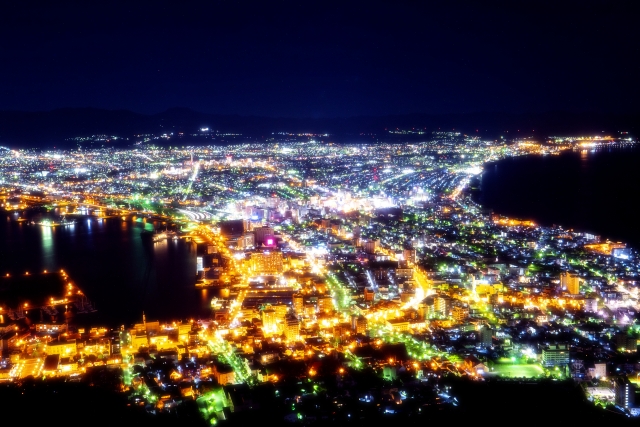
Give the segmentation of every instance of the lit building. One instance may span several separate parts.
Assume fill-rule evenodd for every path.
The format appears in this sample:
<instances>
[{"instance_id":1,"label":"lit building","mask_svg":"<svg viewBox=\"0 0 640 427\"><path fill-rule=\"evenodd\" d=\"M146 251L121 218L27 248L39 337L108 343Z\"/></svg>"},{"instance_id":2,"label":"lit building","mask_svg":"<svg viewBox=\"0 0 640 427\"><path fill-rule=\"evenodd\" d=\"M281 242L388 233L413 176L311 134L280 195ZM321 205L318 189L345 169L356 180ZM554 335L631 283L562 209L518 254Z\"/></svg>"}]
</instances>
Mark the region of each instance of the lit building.
<instances>
[{"instance_id":1,"label":"lit building","mask_svg":"<svg viewBox=\"0 0 640 427\"><path fill-rule=\"evenodd\" d=\"M380 241L378 240L368 240L363 242L363 247L365 252L371 254L375 254L376 250L378 249L380 245Z\"/></svg>"},{"instance_id":2,"label":"lit building","mask_svg":"<svg viewBox=\"0 0 640 427\"><path fill-rule=\"evenodd\" d=\"M463 322L465 319L469 317L469 309L468 307L458 306L454 306L452 310L452 317L458 322Z\"/></svg>"},{"instance_id":3,"label":"lit building","mask_svg":"<svg viewBox=\"0 0 640 427\"><path fill-rule=\"evenodd\" d=\"M561 366L568 365L570 360L570 355L568 346L565 344L554 344L547 347L543 348L542 353L542 362L543 366L547 367L554 366Z\"/></svg>"},{"instance_id":4,"label":"lit building","mask_svg":"<svg viewBox=\"0 0 640 427\"><path fill-rule=\"evenodd\" d=\"M623 408L628 409L635 406L636 400L636 389L635 385L630 382L627 378L617 378L614 382L615 401L617 405Z\"/></svg>"},{"instance_id":5,"label":"lit building","mask_svg":"<svg viewBox=\"0 0 640 427\"><path fill-rule=\"evenodd\" d=\"M391 320L387 320L387 325L389 326L395 331L401 332L409 330L410 326L410 322L406 320L402 319L389 319Z\"/></svg>"},{"instance_id":6,"label":"lit building","mask_svg":"<svg viewBox=\"0 0 640 427\"><path fill-rule=\"evenodd\" d=\"M59 355L63 357L68 356L74 356L77 352L77 344L75 338L67 341L53 341L47 344L46 351L45 349L47 355Z\"/></svg>"},{"instance_id":7,"label":"lit building","mask_svg":"<svg viewBox=\"0 0 640 427\"><path fill-rule=\"evenodd\" d=\"M607 374L606 369L606 363L595 363L593 368L588 369L589 375L591 378L595 378L598 379L606 377Z\"/></svg>"},{"instance_id":8,"label":"lit building","mask_svg":"<svg viewBox=\"0 0 640 427\"><path fill-rule=\"evenodd\" d=\"M293 300L293 306L294 310L297 315L302 315L303 313L304 296L301 294L294 294L292 298Z\"/></svg>"},{"instance_id":9,"label":"lit building","mask_svg":"<svg viewBox=\"0 0 640 427\"><path fill-rule=\"evenodd\" d=\"M572 274L566 272L560 273L560 283L562 289L566 289L567 293L572 295L576 295L580 293L579 288L579 278Z\"/></svg>"},{"instance_id":10,"label":"lit building","mask_svg":"<svg viewBox=\"0 0 640 427\"><path fill-rule=\"evenodd\" d=\"M272 308L275 312L276 319L280 320L284 320L287 314L289 307L285 304L276 304L278 305L273 305Z\"/></svg>"},{"instance_id":11,"label":"lit building","mask_svg":"<svg viewBox=\"0 0 640 427\"><path fill-rule=\"evenodd\" d=\"M485 325L483 326L482 326L478 332L478 342L480 346L485 347L490 347L493 343L494 330L493 330L489 327Z\"/></svg>"},{"instance_id":12,"label":"lit building","mask_svg":"<svg viewBox=\"0 0 640 427\"><path fill-rule=\"evenodd\" d=\"M615 339L619 351L632 352L637 352L638 340L637 338L628 334L624 332L616 334Z\"/></svg>"},{"instance_id":13,"label":"lit building","mask_svg":"<svg viewBox=\"0 0 640 427\"><path fill-rule=\"evenodd\" d=\"M367 326L367 318L361 315L359 316L353 316L351 317L352 325L352 330L357 334L366 334Z\"/></svg>"},{"instance_id":14,"label":"lit building","mask_svg":"<svg viewBox=\"0 0 640 427\"><path fill-rule=\"evenodd\" d=\"M267 236L273 236L275 230L271 227L265 226L264 227L260 227L254 228L253 233L254 231L255 237L255 246L258 247L265 243L265 240Z\"/></svg>"},{"instance_id":15,"label":"lit building","mask_svg":"<svg viewBox=\"0 0 640 427\"><path fill-rule=\"evenodd\" d=\"M131 345L134 349L138 349L141 347L147 347L148 345L148 338L146 334L147 333L137 333L134 335L132 335L131 341Z\"/></svg>"},{"instance_id":16,"label":"lit building","mask_svg":"<svg viewBox=\"0 0 640 427\"><path fill-rule=\"evenodd\" d=\"M596 298L586 298L585 301L584 311L586 312L595 313L598 311L598 302Z\"/></svg>"},{"instance_id":17,"label":"lit building","mask_svg":"<svg viewBox=\"0 0 640 427\"><path fill-rule=\"evenodd\" d=\"M438 314L443 317L449 317L450 312L452 303L451 297L440 295L435 298L435 309Z\"/></svg>"},{"instance_id":18,"label":"lit building","mask_svg":"<svg viewBox=\"0 0 640 427\"><path fill-rule=\"evenodd\" d=\"M282 253L278 251L267 251L263 252L251 253L251 266L254 272L258 274L280 274L283 270L283 260Z\"/></svg>"},{"instance_id":19,"label":"lit building","mask_svg":"<svg viewBox=\"0 0 640 427\"><path fill-rule=\"evenodd\" d=\"M333 301L331 297L327 295L322 295L324 296L319 296L317 299L318 310L319 312L328 313L332 311L333 307Z\"/></svg>"},{"instance_id":20,"label":"lit building","mask_svg":"<svg viewBox=\"0 0 640 427\"><path fill-rule=\"evenodd\" d=\"M403 251L403 256L405 260L411 263L415 263L416 259L416 250L413 248L404 248Z\"/></svg>"},{"instance_id":21,"label":"lit building","mask_svg":"<svg viewBox=\"0 0 640 427\"><path fill-rule=\"evenodd\" d=\"M272 334L277 332L277 319L276 312L273 308L268 308L261 311L262 323L263 331L267 334Z\"/></svg>"},{"instance_id":22,"label":"lit building","mask_svg":"<svg viewBox=\"0 0 640 427\"><path fill-rule=\"evenodd\" d=\"M217 362L213 364L212 373L215 378L220 385L233 384L235 383L235 374L233 368L229 365Z\"/></svg>"},{"instance_id":23,"label":"lit building","mask_svg":"<svg viewBox=\"0 0 640 427\"><path fill-rule=\"evenodd\" d=\"M290 341L293 341L298 339L300 328L300 323L296 318L287 319L285 326L285 331L284 331L286 339Z\"/></svg>"}]
</instances>

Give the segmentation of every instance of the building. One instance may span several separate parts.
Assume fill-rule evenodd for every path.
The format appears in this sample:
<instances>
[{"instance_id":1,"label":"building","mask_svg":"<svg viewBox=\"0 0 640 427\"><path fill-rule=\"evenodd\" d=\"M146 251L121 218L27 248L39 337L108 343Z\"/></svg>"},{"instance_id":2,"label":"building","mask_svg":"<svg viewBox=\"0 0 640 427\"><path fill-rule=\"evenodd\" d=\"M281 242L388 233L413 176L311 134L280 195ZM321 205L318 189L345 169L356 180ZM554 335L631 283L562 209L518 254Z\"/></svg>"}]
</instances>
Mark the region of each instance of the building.
<instances>
[{"instance_id":1,"label":"building","mask_svg":"<svg viewBox=\"0 0 640 427\"><path fill-rule=\"evenodd\" d=\"M273 236L274 234L274 230L272 227L265 226L261 227L254 228L254 230L253 231L255 235L255 246L258 247L265 243L265 240L267 236Z\"/></svg>"},{"instance_id":2,"label":"building","mask_svg":"<svg viewBox=\"0 0 640 427\"><path fill-rule=\"evenodd\" d=\"M298 339L300 330L300 323L298 319L294 318L288 318L285 324L285 336L288 341L294 341Z\"/></svg>"},{"instance_id":3,"label":"building","mask_svg":"<svg viewBox=\"0 0 640 427\"><path fill-rule=\"evenodd\" d=\"M275 315L277 320L284 320L287 315L289 308L289 306L285 304L275 304L277 305L272 305L271 308L275 311Z\"/></svg>"},{"instance_id":4,"label":"building","mask_svg":"<svg viewBox=\"0 0 640 427\"><path fill-rule=\"evenodd\" d=\"M420 317L426 320L435 318L437 313L436 310L436 297L432 295L427 297L419 304L418 311Z\"/></svg>"},{"instance_id":5,"label":"building","mask_svg":"<svg viewBox=\"0 0 640 427\"><path fill-rule=\"evenodd\" d=\"M596 313L598 310L598 302L596 298L586 298L585 300L584 311L590 313Z\"/></svg>"},{"instance_id":6,"label":"building","mask_svg":"<svg viewBox=\"0 0 640 427\"><path fill-rule=\"evenodd\" d=\"M406 261L411 263L415 263L416 259L416 250L413 248L404 248L403 251L403 257Z\"/></svg>"},{"instance_id":7,"label":"building","mask_svg":"<svg viewBox=\"0 0 640 427\"><path fill-rule=\"evenodd\" d=\"M139 332L134 335L132 335L131 340L131 344L132 348L137 349L148 346L148 338L146 334L146 333Z\"/></svg>"},{"instance_id":8,"label":"building","mask_svg":"<svg viewBox=\"0 0 640 427\"><path fill-rule=\"evenodd\" d=\"M615 401L617 406L627 409L635 407L636 399L636 387L626 378L617 378L614 382Z\"/></svg>"},{"instance_id":9,"label":"building","mask_svg":"<svg viewBox=\"0 0 640 427\"><path fill-rule=\"evenodd\" d=\"M278 251L267 251L263 252L251 253L251 267L256 274L280 274L283 270L283 260L282 253Z\"/></svg>"},{"instance_id":10,"label":"building","mask_svg":"<svg viewBox=\"0 0 640 427\"><path fill-rule=\"evenodd\" d=\"M588 369L588 371L589 377L598 379L603 378L605 378L607 374L606 369L606 363L596 363L595 362L594 367Z\"/></svg>"},{"instance_id":11,"label":"building","mask_svg":"<svg viewBox=\"0 0 640 427\"><path fill-rule=\"evenodd\" d=\"M478 344L483 347L490 347L493 343L494 330L489 327L485 325L483 325L478 332Z\"/></svg>"},{"instance_id":12,"label":"building","mask_svg":"<svg viewBox=\"0 0 640 427\"><path fill-rule=\"evenodd\" d=\"M441 295L435 298L435 309L437 314L445 318L449 317L452 305L452 301L450 297Z\"/></svg>"},{"instance_id":13,"label":"building","mask_svg":"<svg viewBox=\"0 0 640 427\"><path fill-rule=\"evenodd\" d=\"M303 313L304 295L302 294L294 294L292 298L293 300L293 306L294 310L297 315L302 315Z\"/></svg>"},{"instance_id":14,"label":"building","mask_svg":"<svg viewBox=\"0 0 640 427\"><path fill-rule=\"evenodd\" d=\"M47 355L60 355L60 357L66 357L75 355L77 352L77 344L75 339L71 339L67 341L53 341L47 344L46 351L45 349Z\"/></svg>"},{"instance_id":15,"label":"building","mask_svg":"<svg viewBox=\"0 0 640 427\"><path fill-rule=\"evenodd\" d=\"M458 322L462 322L469 317L469 309L468 307L458 306L454 306L452 310L452 317Z\"/></svg>"},{"instance_id":16,"label":"building","mask_svg":"<svg viewBox=\"0 0 640 427\"><path fill-rule=\"evenodd\" d=\"M561 288L566 290L569 294L573 295L577 295L580 293L579 286L579 278L572 274L566 272L560 273L560 282Z\"/></svg>"},{"instance_id":17,"label":"building","mask_svg":"<svg viewBox=\"0 0 640 427\"><path fill-rule=\"evenodd\" d=\"M212 373L215 378L220 385L233 384L235 383L235 374L233 368L229 365L217 362L213 364Z\"/></svg>"},{"instance_id":18,"label":"building","mask_svg":"<svg viewBox=\"0 0 640 427\"><path fill-rule=\"evenodd\" d=\"M351 317L352 325L352 330L357 334L366 334L367 326L367 318L361 315L359 316L353 316Z\"/></svg>"},{"instance_id":19,"label":"building","mask_svg":"<svg viewBox=\"0 0 640 427\"><path fill-rule=\"evenodd\" d=\"M262 327L265 334L272 334L277 332L277 319L276 312L273 308L268 308L261 311L262 323Z\"/></svg>"},{"instance_id":20,"label":"building","mask_svg":"<svg viewBox=\"0 0 640 427\"><path fill-rule=\"evenodd\" d=\"M622 332L615 335L615 340L619 351L628 352L637 352L638 342L637 338L626 333Z\"/></svg>"},{"instance_id":21,"label":"building","mask_svg":"<svg viewBox=\"0 0 640 427\"><path fill-rule=\"evenodd\" d=\"M363 242L363 247L365 252L369 254L375 254L376 250L378 249L380 245L380 241L378 240L368 240Z\"/></svg>"},{"instance_id":22,"label":"building","mask_svg":"<svg viewBox=\"0 0 640 427\"><path fill-rule=\"evenodd\" d=\"M542 353L542 362L543 366L547 367L556 366L564 366L569 364L570 358L569 349L568 345L564 344L554 344L547 347L543 348Z\"/></svg>"},{"instance_id":23,"label":"building","mask_svg":"<svg viewBox=\"0 0 640 427\"><path fill-rule=\"evenodd\" d=\"M219 223L220 231L221 235L226 238L239 237L243 235L247 231L249 231L249 221L243 220L230 220L226 221L222 221Z\"/></svg>"},{"instance_id":24,"label":"building","mask_svg":"<svg viewBox=\"0 0 640 427\"><path fill-rule=\"evenodd\" d=\"M318 311L324 313L329 313L332 311L333 307L333 301L330 295L322 295L317 298Z\"/></svg>"},{"instance_id":25,"label":"building","mask_svg":"<svg viewBox=\"0 0 640 427\"><path fill-rule=\"evenodd\" d=\"M401 332L408 331L410 327L410 323L408 320L400 319L389 319L391 320L387 320L387 325L391 327L394 331Z\"/></svg>"}]
</instances>

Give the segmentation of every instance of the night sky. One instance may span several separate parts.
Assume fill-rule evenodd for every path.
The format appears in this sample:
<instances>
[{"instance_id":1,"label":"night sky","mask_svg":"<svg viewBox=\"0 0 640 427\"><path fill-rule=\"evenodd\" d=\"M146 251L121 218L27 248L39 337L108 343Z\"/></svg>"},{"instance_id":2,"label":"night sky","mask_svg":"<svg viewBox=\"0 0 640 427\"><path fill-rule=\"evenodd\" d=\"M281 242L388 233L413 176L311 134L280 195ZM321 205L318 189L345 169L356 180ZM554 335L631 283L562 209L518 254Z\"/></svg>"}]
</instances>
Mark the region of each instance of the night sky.
<instances>
[{"instance_id":1,"label":"night sky","mask_svg":"<svg viewBox=\"0 0 640 427\"><path fill-rule=\"evenodd\" d=\"M66 107L125 109L152 115L172 107L187 107L201 112L279 117L340 117L418 113L509 112L518 113L555 111L617 113L637 112L640 92L638 17L632 2L538 2L510 1L506 2L356 1L212 1L202 2L130 1L39 2L17 1L0 5L0 110L40 111Z\"/></svg>"}]
</instances>

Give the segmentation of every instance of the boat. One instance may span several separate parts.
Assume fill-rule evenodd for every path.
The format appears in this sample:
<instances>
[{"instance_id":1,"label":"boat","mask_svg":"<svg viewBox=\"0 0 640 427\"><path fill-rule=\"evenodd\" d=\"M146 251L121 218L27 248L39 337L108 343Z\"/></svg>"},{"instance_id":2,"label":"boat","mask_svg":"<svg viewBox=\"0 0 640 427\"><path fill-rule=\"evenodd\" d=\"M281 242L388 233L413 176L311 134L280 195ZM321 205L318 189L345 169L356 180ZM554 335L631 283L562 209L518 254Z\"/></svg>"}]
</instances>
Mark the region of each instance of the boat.
<instances>
[{"instance_id":1,"label":"boat","mask_svg":"<svg viewBox=\"0 0 640 427\"><path fill-rule=\"evenodd\" d=\"M178 233L174 231L168 231L166 230L162 232L154 231L156 232L149 231L144 229L141 233L141 238L146 239L150 238L154 243L166 240L171 239L177 240L179 237Z\"/></svg>"},{"instance_id":2,"label":"boat","mask_svg":"<svg viewBox=\"0 0 640 427\"><path fill-rule=\"evenodd\" d=\"M157 233L153 235L153 242L159 242L167 239L167 234L163 232L164 233Z\"/></svg>"}]
</instances>

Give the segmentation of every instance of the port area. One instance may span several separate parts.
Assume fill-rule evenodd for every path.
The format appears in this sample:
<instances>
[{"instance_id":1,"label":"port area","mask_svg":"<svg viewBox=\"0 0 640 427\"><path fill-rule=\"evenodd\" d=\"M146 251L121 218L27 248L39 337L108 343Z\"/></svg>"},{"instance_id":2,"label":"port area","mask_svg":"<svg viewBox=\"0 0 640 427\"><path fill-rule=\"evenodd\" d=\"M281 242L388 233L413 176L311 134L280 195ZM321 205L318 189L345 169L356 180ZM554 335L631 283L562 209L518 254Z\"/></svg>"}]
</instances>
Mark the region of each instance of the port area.
<instances>
[{"instance_id":1,"label":"port area","mask_svg":"<svg viewBox=\"0 0 640 427\"><path fill-rule=\"evenodd\" d=\"M23 319L28 323L39 324L47 324L66 323L68 317L78 313L88 313L96 311L92 304L85 295L73 282L64 270L54 272L46 271L38 273L26 272L19 274L7 273L0 277L0 327L5 324Z\"/></svg>"}]
</instances>

